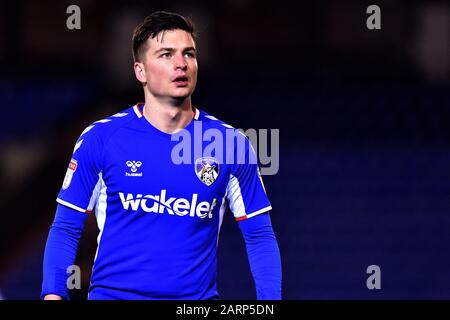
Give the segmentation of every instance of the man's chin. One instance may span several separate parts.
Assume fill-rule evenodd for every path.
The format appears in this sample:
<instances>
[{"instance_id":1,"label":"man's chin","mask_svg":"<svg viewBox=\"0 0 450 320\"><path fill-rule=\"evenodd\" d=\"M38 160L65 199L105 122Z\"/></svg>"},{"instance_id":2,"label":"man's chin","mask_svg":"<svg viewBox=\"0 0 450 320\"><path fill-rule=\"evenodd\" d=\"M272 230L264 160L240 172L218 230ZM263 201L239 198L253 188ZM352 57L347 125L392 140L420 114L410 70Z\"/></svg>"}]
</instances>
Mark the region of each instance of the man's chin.
<instances>
[{"instance_id":1,"label":"man's chin","mask_svg":"<svg viewBox=\"0 0 450 320\"><path fill-rule=\"evenodd\" d=\"M172 96L173 99L178 99L183 100L191 96L193 92L192 90L185 90L181 91L180 89L180 92L174 93Z\"/></svg>"}]
</instances>

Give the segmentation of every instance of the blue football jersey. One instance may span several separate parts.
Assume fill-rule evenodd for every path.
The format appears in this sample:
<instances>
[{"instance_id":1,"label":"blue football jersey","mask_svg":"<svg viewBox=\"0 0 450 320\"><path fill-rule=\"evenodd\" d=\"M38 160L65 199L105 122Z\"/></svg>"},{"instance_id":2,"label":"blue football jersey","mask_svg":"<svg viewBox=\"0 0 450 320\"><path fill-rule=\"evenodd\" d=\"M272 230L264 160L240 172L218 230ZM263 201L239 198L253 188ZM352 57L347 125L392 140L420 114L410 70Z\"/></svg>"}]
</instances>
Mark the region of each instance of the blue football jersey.
<instances>
[{"instance_id":1,"label":"blue football jersey","mask_svg":"<svg viewBox=\"0 0 450 320\"><path fill-rule=\"evenodd\" d=\"M217 251L220 228L227 205L237 221L249 218L271 209L259 171L255 153L249 140L236 129L198 109L194 109L192 121L180 132L168 134L157 129L143 116L144 104L138 104L130 108L105 119L95 122L84 130L77 141L57 202L83 213L95 213L99 230L97 251L92 272L89 299L214 299L219 297L216 286L217 262Z\"/></svg>"}]
</instances>

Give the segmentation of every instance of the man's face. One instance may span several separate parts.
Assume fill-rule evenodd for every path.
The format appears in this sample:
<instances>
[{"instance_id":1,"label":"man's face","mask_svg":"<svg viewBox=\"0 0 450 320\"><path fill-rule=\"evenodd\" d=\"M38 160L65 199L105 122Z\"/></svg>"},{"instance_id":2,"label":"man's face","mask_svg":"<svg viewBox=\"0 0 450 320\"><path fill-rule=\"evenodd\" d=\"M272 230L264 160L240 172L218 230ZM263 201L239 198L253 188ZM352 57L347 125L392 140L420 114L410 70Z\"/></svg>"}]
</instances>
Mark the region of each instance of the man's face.
<instances>
[{"instance_id":1,"label":"man's face","mask_svg":"<svg viewBox=\"0 0 450 320\"><path fill-rule=\"evenodd\" d=\"M145 55L143 63L145 83L144 84L153 96L160 98L184 99L192 94L196 85L198 68L196 56L195 42L190 34L186 31L177 29L162 32L155 37L147 40L148 49Z\"/></svg>"}]
</instances>

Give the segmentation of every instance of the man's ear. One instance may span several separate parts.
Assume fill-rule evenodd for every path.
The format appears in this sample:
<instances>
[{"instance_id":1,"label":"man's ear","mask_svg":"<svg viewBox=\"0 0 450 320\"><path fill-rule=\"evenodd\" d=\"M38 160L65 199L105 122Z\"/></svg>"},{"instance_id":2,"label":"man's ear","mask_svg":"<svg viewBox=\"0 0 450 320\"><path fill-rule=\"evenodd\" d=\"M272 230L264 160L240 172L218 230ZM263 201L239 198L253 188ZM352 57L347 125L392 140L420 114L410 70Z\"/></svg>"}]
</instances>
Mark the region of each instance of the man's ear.
<instances>
[{"instance_id":1,"label":"man's ear","mask_svg":"<svg viewBox=\"0 0 450 320\"><path fill-rule=\"evenodd\" d=\"M141 62L135 62L134 65L134 69L135 75L138 81L142 83L145 83L146 81L146 76L144 66L145 65Z\"/></svg>"}]
</instances>

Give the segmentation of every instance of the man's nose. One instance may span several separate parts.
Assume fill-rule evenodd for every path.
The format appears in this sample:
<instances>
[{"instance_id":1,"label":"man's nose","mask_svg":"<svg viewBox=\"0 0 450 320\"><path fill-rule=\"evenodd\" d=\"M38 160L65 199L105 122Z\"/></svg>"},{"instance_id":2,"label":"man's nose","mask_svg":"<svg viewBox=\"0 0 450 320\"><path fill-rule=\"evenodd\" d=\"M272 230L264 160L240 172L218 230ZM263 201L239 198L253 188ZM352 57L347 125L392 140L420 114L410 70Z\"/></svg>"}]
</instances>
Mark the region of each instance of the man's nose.
<instances>
[{"instance_id":1,"label":"man's nose","mask_svg":"<svg viewBox=\"0 0 450 320\"><path fill-rule=\"evenodd\" d=\"M179 69L183 70L183 71L187 69L187 63L183 55L176 55L175 62L175 69Z\"/></svg>"}]
</instances>

